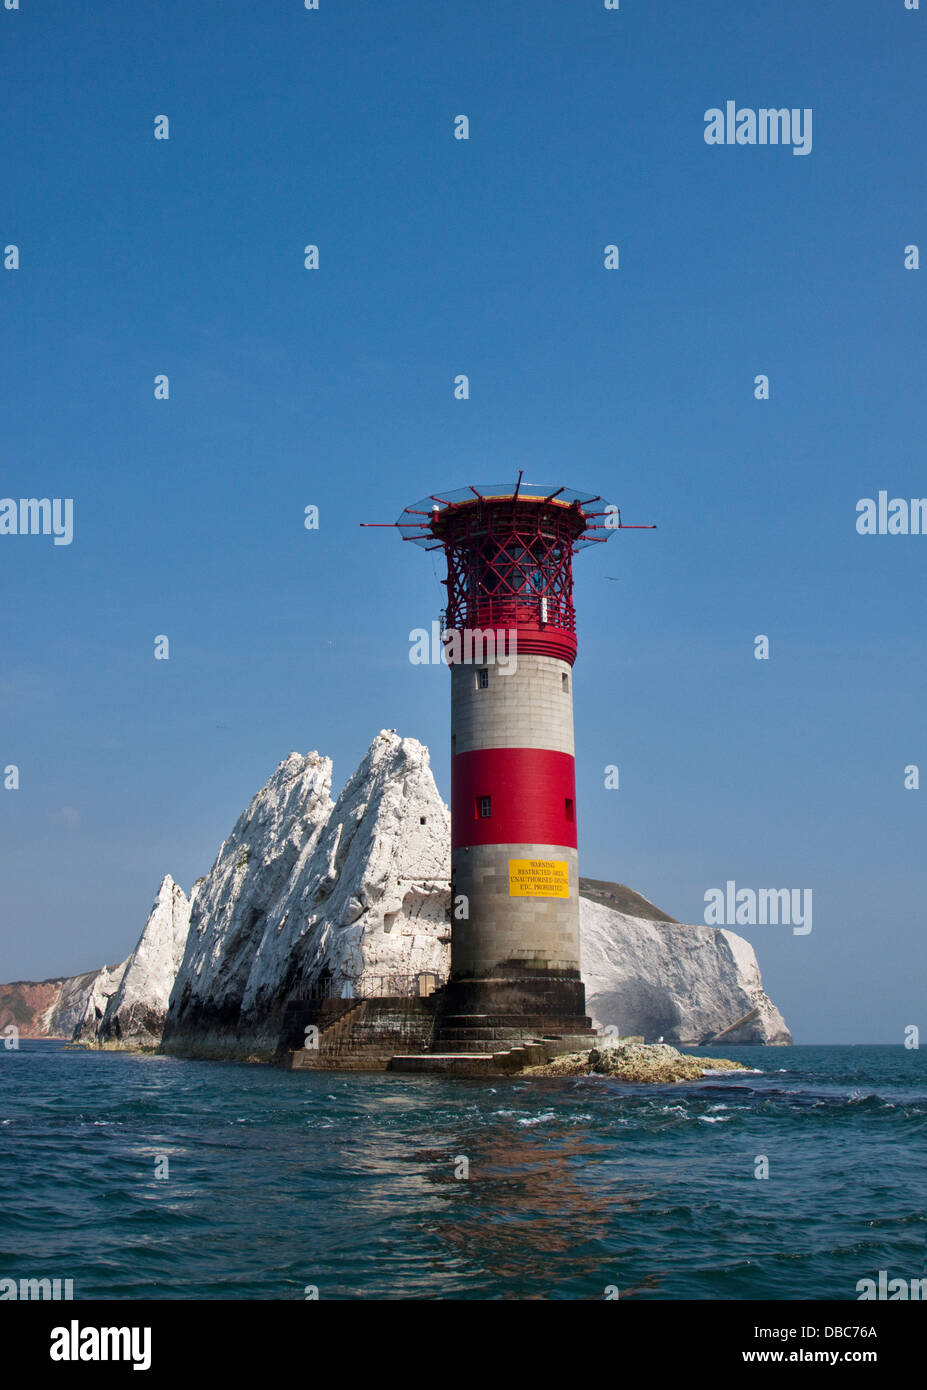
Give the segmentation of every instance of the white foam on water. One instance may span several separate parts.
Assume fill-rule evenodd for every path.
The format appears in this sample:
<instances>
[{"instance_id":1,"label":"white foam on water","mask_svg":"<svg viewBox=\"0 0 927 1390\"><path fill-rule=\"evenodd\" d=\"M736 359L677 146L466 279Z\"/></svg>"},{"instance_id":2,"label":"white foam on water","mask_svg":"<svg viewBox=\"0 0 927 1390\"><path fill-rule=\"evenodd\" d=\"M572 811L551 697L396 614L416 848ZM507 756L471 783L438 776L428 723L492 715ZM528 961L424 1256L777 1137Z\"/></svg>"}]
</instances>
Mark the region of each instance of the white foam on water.
<instances>
[{"instance_id":1,"label":"white foam on water","mask_svg":"<svg viewBox=\"0 0 927 1390\"><path fill-rule=\"evenodd\" d=\"M739 1076L747 1074L756 1075L764 1075L762 1069L756 1068L740 1067L738 1068L720 1072L716 1069L708 1068L702 1069L701 1074L704 1077L711 1077L715 1079L722 1077L730 1077Z\"/></svg>"}]
</instances>

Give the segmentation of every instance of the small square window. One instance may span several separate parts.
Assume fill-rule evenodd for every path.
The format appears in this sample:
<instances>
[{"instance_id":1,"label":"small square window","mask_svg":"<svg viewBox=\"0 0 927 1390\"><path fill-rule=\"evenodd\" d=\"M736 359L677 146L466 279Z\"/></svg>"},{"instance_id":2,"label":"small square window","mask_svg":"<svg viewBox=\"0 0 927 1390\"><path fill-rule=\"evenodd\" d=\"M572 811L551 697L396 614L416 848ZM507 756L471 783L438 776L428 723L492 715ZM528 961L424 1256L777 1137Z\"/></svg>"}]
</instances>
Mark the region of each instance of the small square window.
<instances>
[{"instance_id":1,"label":"small square window","mask_svg":"<svg viewBox=\"0 0 927 1390\"><path fill-rule=\"evenodd\" d=\"M574 821L574 803L572 798L565 798L565 814L567 821L572 822Z\"/></svg>"},{"instance_id":2,"label":"small square window","mask_svg":"<svg viewBox=\"0 0 927 1390\"><path fill-rule=\"evenodd\" d=\"M420 825L425 825L426 823L426 817L421 815L420 820Z\"/></svg>"},{"instance_id":3,"label":"small square window","mask_svg":"<svg viewBox=\"0 0 927 1390\"><path fill-rule=\"evenodd\" d=\"M478 796L475 800L476 819L491 818L491 796Z\"/></svg>"},{"instance_id":4,"label":"small square window","mask_svg":"<svg viewBox=\"0 0 927 1390\"><path fill-rule=\"evenodd\" d=\"M489 672L488 668L480 668L477 672L477 689L484 689L488 688L489 682Z\"/></svg>"},{"instance_id":5,"label":"small square window","mask_svg":"<svg viewBox=\"0 0 927 1390\"><path fill-rule=\"evenodd\" d=\"M569 693L569 677L568 673L564 672L561 677L562 681L562 689L564 693Z\"/></svg>"}]
</instances>

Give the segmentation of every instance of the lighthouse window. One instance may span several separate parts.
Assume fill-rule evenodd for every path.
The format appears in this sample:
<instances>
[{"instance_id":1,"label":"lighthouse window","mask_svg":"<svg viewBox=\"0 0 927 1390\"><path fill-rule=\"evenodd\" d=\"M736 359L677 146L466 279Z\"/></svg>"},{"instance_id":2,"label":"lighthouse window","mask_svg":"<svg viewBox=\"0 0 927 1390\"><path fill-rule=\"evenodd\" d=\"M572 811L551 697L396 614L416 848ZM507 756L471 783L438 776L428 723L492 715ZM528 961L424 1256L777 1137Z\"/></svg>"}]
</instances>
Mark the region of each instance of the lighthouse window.
<instances>
[{"instance_id":1,"label":"lighthouse window","mask_svg":"<svg viewBox=\"0 0 927 1390\"><path fill-rule=\"evenodd\" d=\"M480 668L477 672L477 689L483 689L488 688L489 682L489 672L488 668Z\"/></svg>"},{"instance_id":2,"label":"lighthouse window","mask_svg":"<svg viewBox=\"0 0 927 1390\"><path fill-rule=\"evenodd\" d=\"M564 693L569 693L569 677L567 673L562 673L562 689Z\"/></svg>"},{"instance_id":3,"label":"lighthouse window","mask_svg":"<svg viewBox=\"0 0 927 1390\"><path fill-rule=\"evenodd\" d=\"M491 796L481 796L476 798L476 810L477 818L491 818Z\"/></svg>"},{"instance_id":4,"label":"lighthouse window","mask_svg":"<svg viewBox=\"0 0 927 1390\"><path fill-rule=\"evenodd\" d=\"M566 820L570 822L574 821L574 804L573 799L567 798L565 800L565 812Z\"/></svg>"}]
</instances>

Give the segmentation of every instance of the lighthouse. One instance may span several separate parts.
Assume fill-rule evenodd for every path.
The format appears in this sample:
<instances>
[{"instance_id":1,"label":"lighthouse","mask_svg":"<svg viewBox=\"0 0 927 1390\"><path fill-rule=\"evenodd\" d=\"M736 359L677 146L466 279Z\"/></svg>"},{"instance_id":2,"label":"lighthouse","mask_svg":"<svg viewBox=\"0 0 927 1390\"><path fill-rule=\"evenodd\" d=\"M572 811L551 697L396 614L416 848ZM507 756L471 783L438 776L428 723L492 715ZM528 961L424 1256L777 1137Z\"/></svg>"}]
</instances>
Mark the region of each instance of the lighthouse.
<instances>
[{"instance_id":1,"label":"lighthouse","mask_svg":"<svg viewBox=\"0 0 927 1390\"><path fill-rule=\"evenodd\" d=\"M574 758L573 671L577 653L576 617L573 600L573 556L584 547L605 542L622 525L620 510L598 496L566 487L526 484L520 474L516 482L433 494L405 509L396 523L404 541L443 552L447 566L443 641L451 678L451 968L441 1003L435 1047L441 1052L490 1050L529 1038L590 1039L580 967L577 813Z\"/></svg>"}]
</instances>

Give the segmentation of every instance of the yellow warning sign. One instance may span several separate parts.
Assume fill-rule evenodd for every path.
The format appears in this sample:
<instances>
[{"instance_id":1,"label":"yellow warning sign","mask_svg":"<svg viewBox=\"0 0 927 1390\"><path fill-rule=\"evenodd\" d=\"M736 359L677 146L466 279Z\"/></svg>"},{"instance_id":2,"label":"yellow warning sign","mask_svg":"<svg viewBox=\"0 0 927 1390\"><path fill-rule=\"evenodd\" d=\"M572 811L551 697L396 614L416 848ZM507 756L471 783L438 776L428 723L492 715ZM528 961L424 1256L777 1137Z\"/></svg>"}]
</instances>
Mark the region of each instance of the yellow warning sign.
<instances>
[{"instance_id":1,"label":"yellow warning sign","mask_svg":"<svg viewBox=\"0 0 927 1390\"><path fill-rule=\"evenodd\" d=\"M569 867L567 861L509 859L509 896L569 898Z\"/></svg>"}]
</instances>

